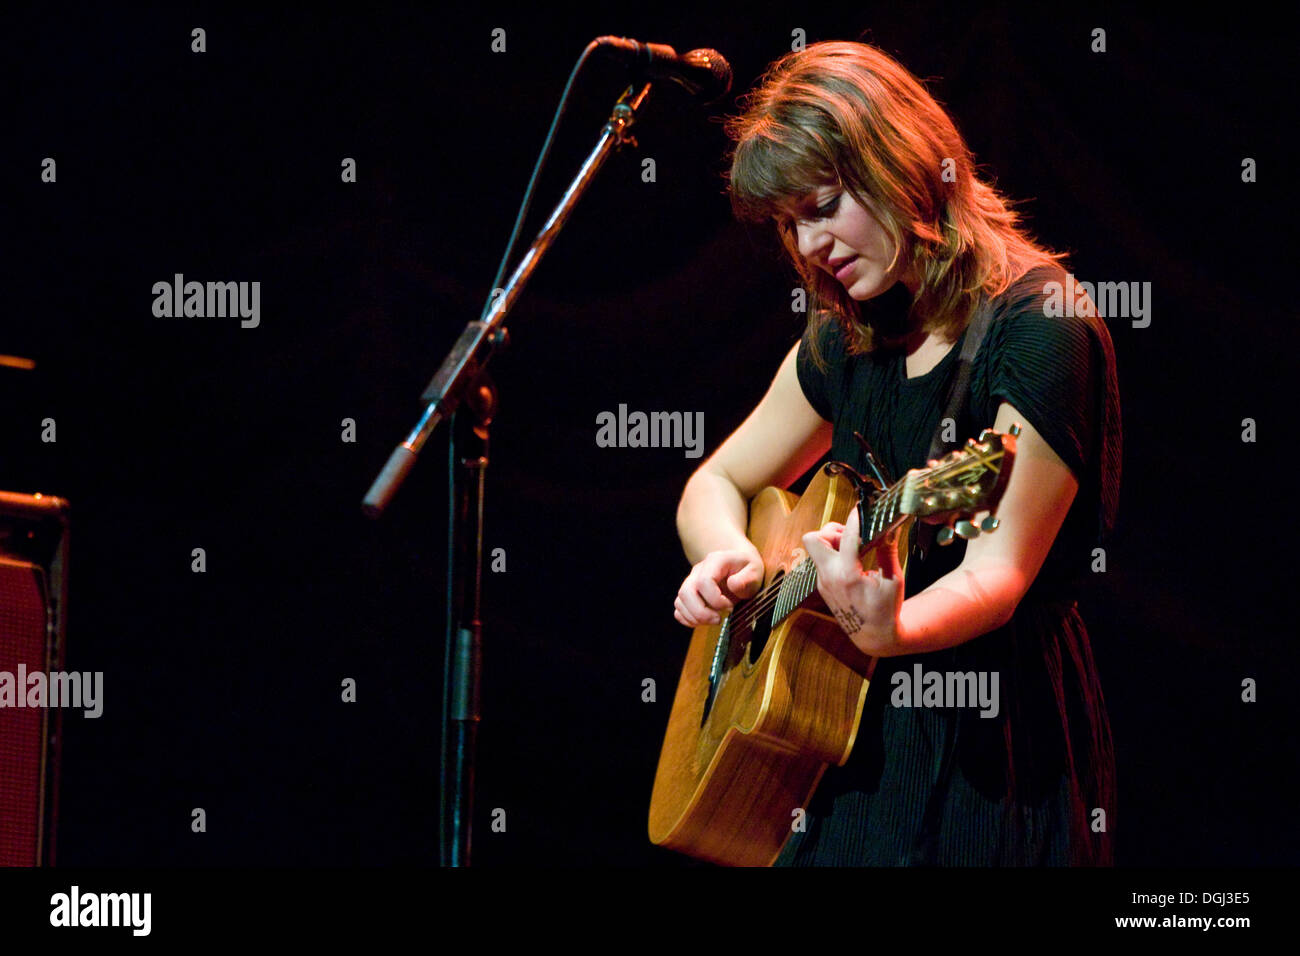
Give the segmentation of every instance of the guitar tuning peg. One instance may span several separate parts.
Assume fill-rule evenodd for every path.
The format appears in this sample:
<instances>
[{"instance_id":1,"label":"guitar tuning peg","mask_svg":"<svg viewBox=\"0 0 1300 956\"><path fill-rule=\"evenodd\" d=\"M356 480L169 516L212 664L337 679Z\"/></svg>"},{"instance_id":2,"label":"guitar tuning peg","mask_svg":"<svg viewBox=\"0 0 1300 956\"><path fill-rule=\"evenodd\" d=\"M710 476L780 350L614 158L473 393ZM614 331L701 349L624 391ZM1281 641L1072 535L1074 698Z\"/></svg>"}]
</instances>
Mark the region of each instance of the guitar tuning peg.
<instances>
[{"instance_id":1,"label":"guitar tuning peg","mask_svg":"<svg viewBox=\"0 0 1300 956\"><path fill-rule=\"evenodd\" d=\"M1010 427L1008 431L1010 435L1014 437L1018 437L1021 433L1021 427L1017 422Z\"/></svg>"},{"instance_id":2,"label":"guitar tuning peg","mask_svg":"<svg viewBox=\"0 0 1300 956\"><path fill-rule=\"evenodd\" d=\"M996 529L1000 524L999 519L992 515L988 515L981 521L980 526L981 529L986 532L990 532Z\"/></svg>"},{"instance_id":3,"label":"guitar tuning peg","mask_svg":"<svg viewBox=\"0 0 1300 956\"><path fill-rule=\"evenodd\" d=\"M954 533L952 528L946 526L939 529L936 535L936 541L941 546L946 546L951 544L954 539Z\"/></svg>"},{"instance_id":4,"label":"guitar tuning peg","mask_svg":"<svg viewBox=\"0 0 1300 956\"><path fill-rule=\"evenodd\" d=\"M954 529L956 535L966 540L970 540L978 536L980 532L978 528L968 520L963 519L957 522Z\"/></svg>"}]
</instances>

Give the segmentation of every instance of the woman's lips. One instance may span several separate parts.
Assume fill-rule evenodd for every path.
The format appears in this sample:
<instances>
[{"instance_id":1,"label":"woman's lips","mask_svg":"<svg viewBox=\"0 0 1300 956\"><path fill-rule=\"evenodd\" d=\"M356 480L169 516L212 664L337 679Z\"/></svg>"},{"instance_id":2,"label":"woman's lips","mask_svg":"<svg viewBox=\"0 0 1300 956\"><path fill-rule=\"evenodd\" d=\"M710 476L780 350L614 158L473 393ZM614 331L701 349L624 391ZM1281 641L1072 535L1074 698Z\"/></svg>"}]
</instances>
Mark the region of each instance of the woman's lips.
<instances>
[{"instance_id":1,"label":"woman's lips","mask_svg":"<svg viewBox=\"0 0 1300 956\"><path fill-rule=\"evenodd\" d=\"M835 278L840 281L844 281L853 265L858 257L854 256L837 269L835 273Z\"/></svg>"}]
</instances>

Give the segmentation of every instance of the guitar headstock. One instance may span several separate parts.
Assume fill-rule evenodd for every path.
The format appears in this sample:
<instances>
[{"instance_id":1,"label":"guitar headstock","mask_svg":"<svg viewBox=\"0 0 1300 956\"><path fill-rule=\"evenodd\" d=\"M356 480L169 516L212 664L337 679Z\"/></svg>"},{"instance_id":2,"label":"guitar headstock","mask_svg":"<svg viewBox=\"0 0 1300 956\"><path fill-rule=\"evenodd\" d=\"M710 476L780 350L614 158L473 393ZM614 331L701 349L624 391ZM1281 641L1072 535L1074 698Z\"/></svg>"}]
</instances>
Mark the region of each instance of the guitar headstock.
<instances>
[{"instance_id":1,"label":"guitar headstock","mask_svg":"<svg viewBox=\"0 0 1300 956\"><path fill-rule=\"evenodd\" d=\"M968 440L965 446L940 459L932 461L926 469L911 469L905 479L900 511L919 517L944 517L948 526L939 531L937 538L940 544L950 543L954 535L969 539L978 536L980 530L993 531L999 520L990 513L977 527L971 520L976 512L994 510L1006 486L1015 454L1017 437L1021 430L1017 423L1006 434L984 429L977 438Z\"/></svg>"}]
</instances>

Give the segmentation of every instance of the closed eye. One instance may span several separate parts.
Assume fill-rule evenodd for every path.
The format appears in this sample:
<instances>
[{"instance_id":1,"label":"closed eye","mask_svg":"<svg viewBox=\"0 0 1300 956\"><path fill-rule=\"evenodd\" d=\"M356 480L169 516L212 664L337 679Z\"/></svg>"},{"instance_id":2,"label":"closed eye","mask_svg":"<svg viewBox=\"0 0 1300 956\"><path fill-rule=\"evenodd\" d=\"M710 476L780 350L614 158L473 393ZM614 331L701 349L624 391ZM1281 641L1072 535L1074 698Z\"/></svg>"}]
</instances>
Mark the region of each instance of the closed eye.
<instances>
[{"instance_id":1,"label":"closed eye","mask_svg":"<svg viewBox=\"0 0 1300 956\"><path fill-rule=\"evenodd\" d=\"M788 215L778 214L773 216L772 218L778 229L792 228L796 222L805 222L811 219L825 219L834 216L838 210L842 196L842 191L836 194L819 206L813 208L811 217L807 217L805 211L809 208L805 205L802 210L796 210L797 216L792 220Z\"/></svg>"},{"instance_id":2,"label":"closed eye","mask_svg":"<svg viewBox=\"0 0 1300 956\"><path fill-rule=\"evenodd\" d=\"M837 193L834 197L816 209L817 218L827 218L835 214L838 208L842 194Z\"/></svg>"}]
</instances>

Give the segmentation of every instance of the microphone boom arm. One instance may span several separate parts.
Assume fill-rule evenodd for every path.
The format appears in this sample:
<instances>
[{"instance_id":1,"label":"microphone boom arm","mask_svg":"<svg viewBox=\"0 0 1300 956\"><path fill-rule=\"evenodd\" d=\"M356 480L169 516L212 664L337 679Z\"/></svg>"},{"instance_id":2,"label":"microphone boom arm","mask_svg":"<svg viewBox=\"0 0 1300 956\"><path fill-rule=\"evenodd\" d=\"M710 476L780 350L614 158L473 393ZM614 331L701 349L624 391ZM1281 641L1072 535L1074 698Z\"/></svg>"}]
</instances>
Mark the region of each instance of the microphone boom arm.
<instances>
[{"instance_id":1,"label":"microphone boom arm","mask_svg":"<svg viewBox=\"0 0 1300 956\"><path fill-rule=\"evenodd\" d=\"M634 84L626 89L613 108L597 142L552 213L483 319L469 322L420 398L427 405L415 427L393 453L363 500L363 512L374 519L382 515L414 465L418 455L437 425L455 411L463 396L489 362L494 350L505 345L509 336L503 322L536 267L568 219L577 202L614 149L636 142L630 131L639 109L648 95L652 84L647 81L638 92Z\"/></svg>"}]
</instances>

